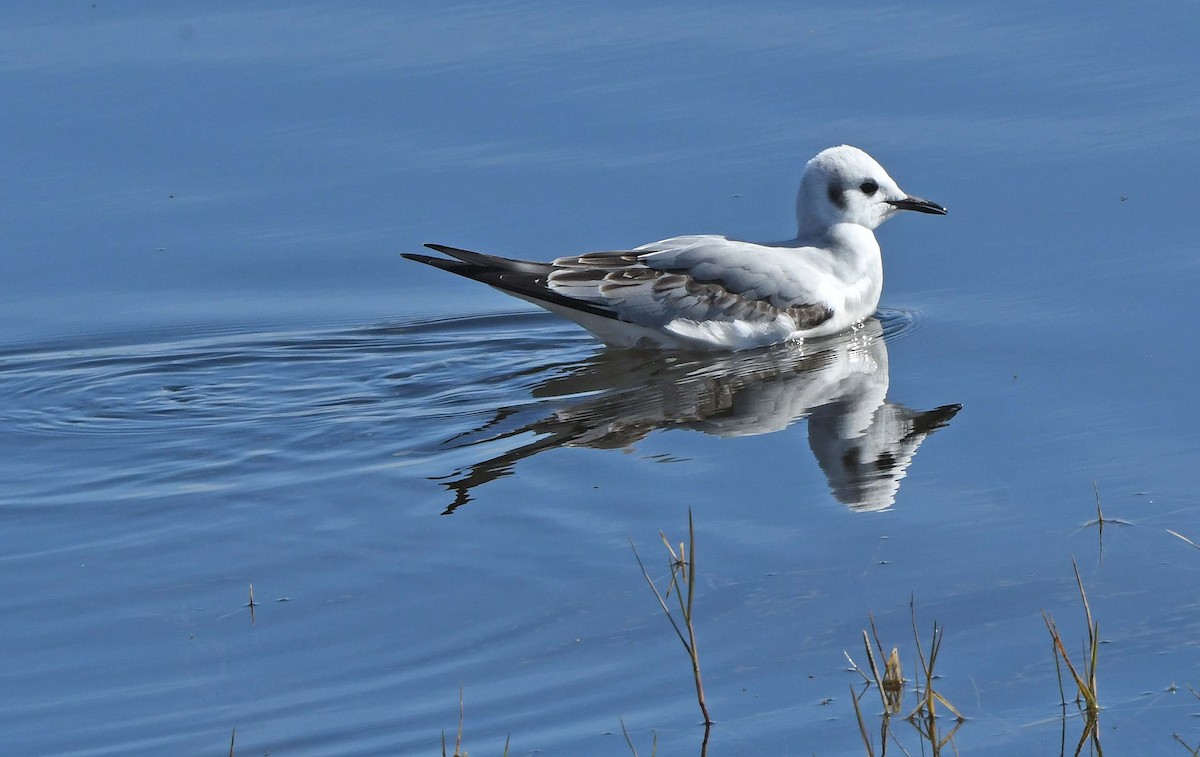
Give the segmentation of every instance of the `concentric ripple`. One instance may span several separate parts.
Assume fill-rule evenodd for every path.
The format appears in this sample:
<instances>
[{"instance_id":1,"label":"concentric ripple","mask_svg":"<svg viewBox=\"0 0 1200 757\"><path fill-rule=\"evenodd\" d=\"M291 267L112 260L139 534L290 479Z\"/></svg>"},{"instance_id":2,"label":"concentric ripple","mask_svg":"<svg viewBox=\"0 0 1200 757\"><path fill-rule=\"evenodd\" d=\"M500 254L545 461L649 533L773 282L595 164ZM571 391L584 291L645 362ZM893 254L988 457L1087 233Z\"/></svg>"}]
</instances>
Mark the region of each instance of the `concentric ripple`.
<instances>
[{"instance_id":1,"label":"concentric ripple","mask_svg":"<svg viewBox=\"0 0 1200 757\"><path fill-rule=\"evenodd\" d=\"M600 347L582 331L538 311L366 327L223 335L89 348L83 345L26 348L0 355L0 389L9 400L0 411L0 422L10 429L51 434L176 433L217 425L227 429L263 424L317 424L472 412L472 397L490 395L533 382L530 376L585 358ZM886 337L896 339L916 329L919 320L913 311L880 311Z\"/></svg>"},{"instance_id":2,"label":"concentric ripple","mask_svg":"<svg viewBox=\"0 0 1200 757\"><path fill-rule=\"evenodd\" d=\"M587 337L543 314L526 313L336 330L316 330L232 335L94 348L79 346L12 351L0 357L0 390L10 399L0 411L0 421L10 429L46 433L176 433L216 425L227 428L263 424L313 424L434 414L446 392L478 385L503 386L547 359L530 355L542 351L562 357L582 357L590 351Z\"/></svg>"}]
</instances>

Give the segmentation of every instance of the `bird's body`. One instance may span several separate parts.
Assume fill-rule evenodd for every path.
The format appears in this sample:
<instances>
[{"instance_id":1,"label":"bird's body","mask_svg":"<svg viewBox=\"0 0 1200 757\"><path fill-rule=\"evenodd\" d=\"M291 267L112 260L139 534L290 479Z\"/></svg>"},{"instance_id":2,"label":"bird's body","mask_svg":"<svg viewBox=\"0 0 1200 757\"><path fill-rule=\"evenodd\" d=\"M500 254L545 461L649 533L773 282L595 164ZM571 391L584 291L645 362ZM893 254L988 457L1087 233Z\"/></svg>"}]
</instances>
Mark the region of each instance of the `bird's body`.
<instances>
[{"instance_id":1,"label":"bird's body","mask_svg":"<svg viewBox=\"0 0 1200 757\"><path fill-rule=\"evenodd\" d=\"M797 201L799 232L795 239L779 244L757 244L714 235L677 236L634 249L558 258L549 263L514 260L438 245L427 245L452 259L409 254L405 257L480 281L575 321L609 345L623 347L694 348L737 350L838 333L874 314L882 291L882 260L873 229L900 209L945 214L943 207L905 194L874 159L855 147L841 146L822 151L808 163Z\"/></svg>"}]
</instances>

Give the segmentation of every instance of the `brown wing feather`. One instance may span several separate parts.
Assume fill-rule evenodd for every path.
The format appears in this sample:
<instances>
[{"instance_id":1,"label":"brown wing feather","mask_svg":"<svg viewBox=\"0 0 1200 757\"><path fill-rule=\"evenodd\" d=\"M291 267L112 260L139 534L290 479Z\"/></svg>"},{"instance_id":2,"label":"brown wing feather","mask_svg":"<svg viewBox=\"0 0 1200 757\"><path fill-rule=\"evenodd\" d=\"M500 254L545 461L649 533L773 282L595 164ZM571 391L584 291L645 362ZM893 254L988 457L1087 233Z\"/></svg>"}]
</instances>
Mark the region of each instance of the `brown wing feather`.
<instances>
[{"instance_id":1,"label":"brown wing feather","mask_svg":"<svg viewBox=\"0 0 1200 757\"><path fill-rule=\"evenodd\" d=\"M670 304L668 319L676 316L698 321L715 320L774 320L783 314L794 320L799 331L814 328L832 317L834 312L821 304L796 304L780 307L767 300L754 298L717 278L699 279L686 269L658 269L647 266L640 258L649 251L610 251L556 259L547 283L567 296L619 306L648 287L649 298L661 304ZM621 319L639 322L635 313L624 313ZM648 315L640 321L650 321Z\"/></svg>"}]
</instances>

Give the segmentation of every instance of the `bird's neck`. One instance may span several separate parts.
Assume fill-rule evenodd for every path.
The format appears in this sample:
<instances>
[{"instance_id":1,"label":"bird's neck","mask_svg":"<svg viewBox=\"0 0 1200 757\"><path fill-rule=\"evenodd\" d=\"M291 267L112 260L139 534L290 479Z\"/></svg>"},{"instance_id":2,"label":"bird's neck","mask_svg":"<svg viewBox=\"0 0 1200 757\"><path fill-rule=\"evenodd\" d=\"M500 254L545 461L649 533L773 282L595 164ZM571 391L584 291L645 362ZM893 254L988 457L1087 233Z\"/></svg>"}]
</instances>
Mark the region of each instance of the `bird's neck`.
<instances>
[{"instance_id":1,"label":"bird's neck","mask_svg":"<svg viewBox=\"0 0 1200 757\"><path fill-rule=\"evenodd\" d=\"M827 249L851 268L865 270L881 267L880 248L873 232L861 225L849 223L840 223L827 226L815 232L807 232L802 228L797 239L798 246L810 246Z\"/></svg>"},{"instance_id":2,"label":"bird's neck","mask_svg":"<svg viewBox=\"0 0 1200 757\"><path fill-rule=\"evenodd\" d=\"M879 245L872 231L856 224L837 224L830 227L825 237L823 246L830 251L833 268L844 284L845 301L843 307L846 313L856 321L871 315L877 307L882 292L883 268Z\"/></svg>"}]
</instances>

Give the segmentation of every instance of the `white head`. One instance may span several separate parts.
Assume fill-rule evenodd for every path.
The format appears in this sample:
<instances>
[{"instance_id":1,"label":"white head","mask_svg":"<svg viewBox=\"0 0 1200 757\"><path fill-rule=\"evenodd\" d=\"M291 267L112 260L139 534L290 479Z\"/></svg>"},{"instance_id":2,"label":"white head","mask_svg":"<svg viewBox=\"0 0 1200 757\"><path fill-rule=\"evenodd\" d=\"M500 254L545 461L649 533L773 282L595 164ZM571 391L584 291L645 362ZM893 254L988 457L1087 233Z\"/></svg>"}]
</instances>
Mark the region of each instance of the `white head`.
<instances>
[{"instance_id":1,"label":"white head","mask_svg":"<svg viewBox=\"0 0 1200 757\"><path fill-rule=\"evenodd\" d=\"M863 151L847 144L823 150L808 162L801 182L797 200L797 218L801 236L817 234L838 223L856 224L872 230L900 210L914 210L925 213L946 214L946 209L938 204L904 193L878 162Z\"/></svg>"}]
</instances>

